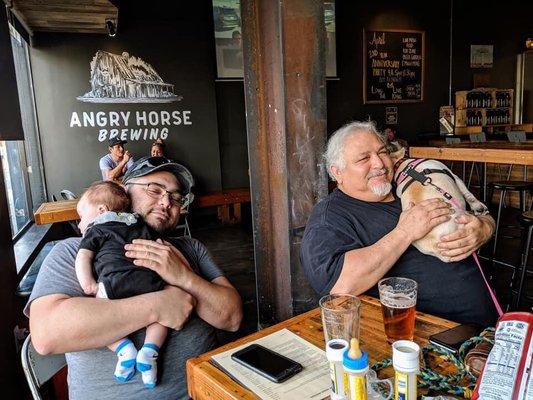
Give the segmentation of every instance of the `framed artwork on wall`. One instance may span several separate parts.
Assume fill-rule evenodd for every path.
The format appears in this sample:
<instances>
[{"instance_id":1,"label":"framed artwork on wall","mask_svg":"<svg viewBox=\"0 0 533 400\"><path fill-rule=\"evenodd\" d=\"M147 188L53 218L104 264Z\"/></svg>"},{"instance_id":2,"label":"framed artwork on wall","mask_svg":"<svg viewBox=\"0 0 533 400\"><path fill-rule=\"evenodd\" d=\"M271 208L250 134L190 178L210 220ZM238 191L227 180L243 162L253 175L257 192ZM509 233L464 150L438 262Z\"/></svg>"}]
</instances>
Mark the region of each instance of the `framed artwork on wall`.
<instances>
[{"instance_id":1,"label":"framed artwork on wall","mask_svg":"<svg viewBox=\"0 0 533 400\"><path fill-rule=\"evenodd\" d=\"M493 45L470 45L470 68L493 68Z\"/></svg>"},{"instance_id":2,"label":"framed artwork on wall","mask_svg":"<svg viewBox=\"0 0 533 400\"><path fill-rule=\"evenodd\" d=\"M240 0L212 0L213 7L214 27L217 69L217 76L221 79L243 79L243 69L242 26L240 7ZM324 0L324 20L326 32L326 77L337 77L336 58L336 40L335 17L335 0Z\"/></svg>"}]
</instances>

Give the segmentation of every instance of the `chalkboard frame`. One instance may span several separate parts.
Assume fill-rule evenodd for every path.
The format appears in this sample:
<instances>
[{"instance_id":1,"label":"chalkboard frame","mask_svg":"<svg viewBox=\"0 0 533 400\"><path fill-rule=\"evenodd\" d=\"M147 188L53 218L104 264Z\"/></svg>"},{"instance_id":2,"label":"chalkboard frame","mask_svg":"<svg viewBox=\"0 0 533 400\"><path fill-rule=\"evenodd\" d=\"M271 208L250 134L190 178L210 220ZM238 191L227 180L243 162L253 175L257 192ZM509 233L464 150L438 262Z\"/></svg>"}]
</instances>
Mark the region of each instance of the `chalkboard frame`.
<instances>
[{"instance_id":1,"label":"chalkboard frame","mask_svg":"<svg viewBox=\"0 0 533 400\"><path fill-rule=\"evenodd\" d=\"M420 103L424 101L425 87L425 54L426 50L425 41L425 31L419 30L389 29L371 29L363 28L363 100L363 104L387 104L410 103ZM367 89L368 85L367 78L367 63L368 59L367 44L367 33L379 32L410 33L416 33L421 34L422 42L421 46L422 50L421 53L422 57L421 76L421 94L420 99L409 99L395 100L391 99L381 100L371 100L367 99Z\"/></svg>"}]
</instances>

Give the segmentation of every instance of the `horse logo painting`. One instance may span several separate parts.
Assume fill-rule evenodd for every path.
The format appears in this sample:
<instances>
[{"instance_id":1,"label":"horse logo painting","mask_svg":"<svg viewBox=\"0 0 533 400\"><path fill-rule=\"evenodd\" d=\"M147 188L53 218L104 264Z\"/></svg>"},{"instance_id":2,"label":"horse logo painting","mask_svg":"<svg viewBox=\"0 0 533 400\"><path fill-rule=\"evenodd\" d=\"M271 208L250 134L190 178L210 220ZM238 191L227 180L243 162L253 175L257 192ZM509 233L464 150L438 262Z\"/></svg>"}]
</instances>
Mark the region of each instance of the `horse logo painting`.
<instances>
[{"instance_id":1,"label":"horse logo painting","mask_svg":"<svg viewBox=\"0 0 533 400\"><path fill-rule=\"evenodd\" d=\"M110 53L99 49L90 64L91 70L91 76L90 80L91 90L82 96L78 96L77 100L84 102L99 103L168 103L181 100L182 96L174 95L174 84L165 83L152 66L141 59L124 52L120 55Z\"/></svg>"}]
</instances>

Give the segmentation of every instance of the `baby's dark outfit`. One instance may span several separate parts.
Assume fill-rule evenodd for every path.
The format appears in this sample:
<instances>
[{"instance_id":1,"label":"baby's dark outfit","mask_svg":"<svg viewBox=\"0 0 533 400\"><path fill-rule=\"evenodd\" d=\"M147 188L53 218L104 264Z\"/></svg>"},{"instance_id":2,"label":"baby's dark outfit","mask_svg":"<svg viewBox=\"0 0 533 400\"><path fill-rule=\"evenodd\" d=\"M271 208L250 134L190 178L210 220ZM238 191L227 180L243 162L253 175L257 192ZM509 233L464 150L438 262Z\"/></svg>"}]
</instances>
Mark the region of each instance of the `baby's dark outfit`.
<instances>
[{"instance_id":1,"label":"baby's dark outfit","mask_svg":"<svg viewBox=\"0 0 533 400\"><path fill-rule=\"evenodd\" d=\"M86 249L94 252L93 267L93 274L97 282L102 283L109 299L120 299L164 289L165 283L158 274L149 269L134 265L133 260L125 256L124 245L130 243L135 239L157 240L158 236L156 232L147 226L144 221L133 214L127 213L105 212L97 217L94 222L90 225L84 235L80 244L80 249Z\"/></svg>"}]
</instances>

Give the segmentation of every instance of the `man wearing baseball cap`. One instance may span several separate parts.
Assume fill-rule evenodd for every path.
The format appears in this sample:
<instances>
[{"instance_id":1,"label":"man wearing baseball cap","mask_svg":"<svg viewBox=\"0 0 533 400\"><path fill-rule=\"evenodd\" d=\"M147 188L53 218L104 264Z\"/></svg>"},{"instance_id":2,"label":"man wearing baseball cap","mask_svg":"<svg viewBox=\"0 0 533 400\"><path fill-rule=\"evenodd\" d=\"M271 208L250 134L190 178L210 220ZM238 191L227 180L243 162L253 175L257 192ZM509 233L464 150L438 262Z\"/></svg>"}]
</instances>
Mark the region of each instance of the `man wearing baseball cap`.
<instances>
[{"instance_id":1,"label":"man wearing baseball cap","mask_svg":"<svg viewBox=\"0 0 533 400\"><path fill-rule=\"evenodd\" d=\"M128 169L133 165L134 161L129 151L124 151L124 146L127 142L126 140L122 140L118 137L108 139L108 147L109 153L102 157L99 162L99 166L101 171L103 180L119 180Z\"/></svg>"},{"instance_id":2,"label":"man wearing baseball cap","mask_svg":"<svg viewBox=\"0 0 533 400\"><path fill-rule=\"evenodd\" d=\"M215 346L215 328L233 331L238 330L242 317L242 306L239 294L215 264L205 246L198 241L188 237L155 241L138 239L125 246L125 255L133 259L136 266L152 269L169 285L163 290L118 300L86 297L77 280L74 265L80 238L70 238L56 244L43 263L32 293L24 311L30 318L30 328L33 345L40 354L66 353L69 371L69 396L70 400L127 398L132 399L188 399L185 360L203 353ZM184 166L162 157L143 157L133 164L124 177L123 182L131 198L132 210L143 218L147 224L164 237L178 225L181 208L192 200L193 176ZM109 372L116 365L116 356L104 346L128 334L138 349L142 343L146 326L156 322L170 328L168 336L159 356L158 384L152 389L145 389L138 373L127 383L118 383L109 378Z\"/></svg>"}]
</instances>

